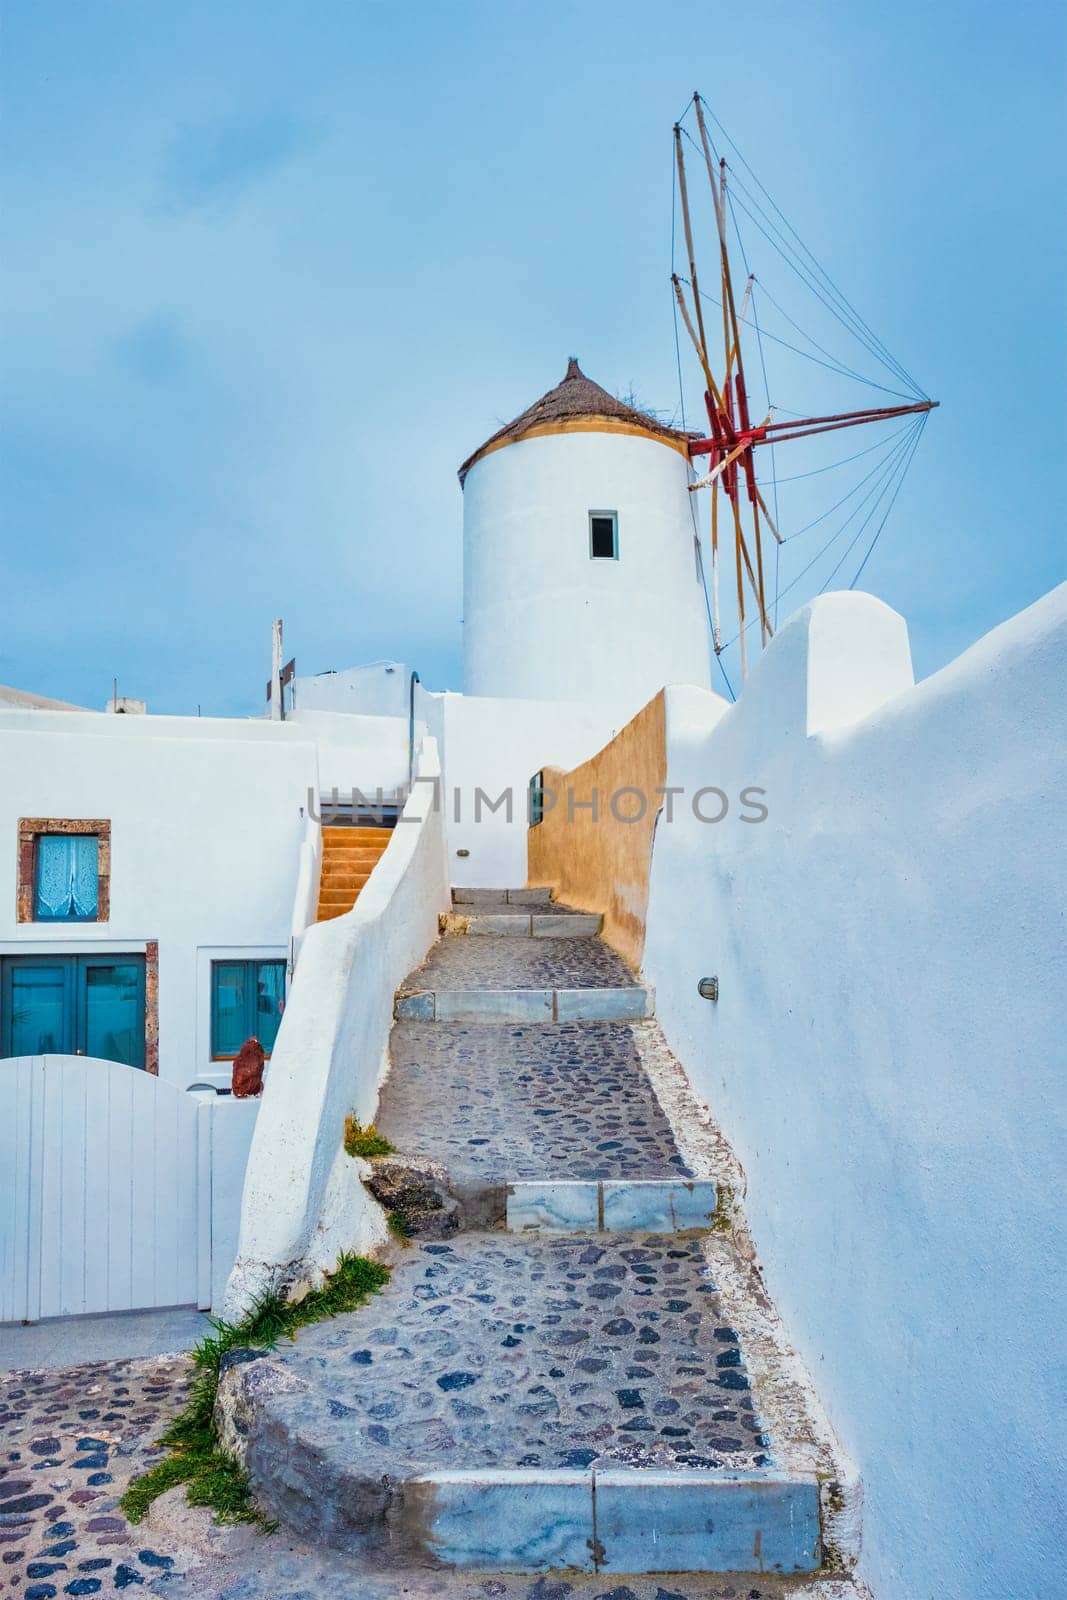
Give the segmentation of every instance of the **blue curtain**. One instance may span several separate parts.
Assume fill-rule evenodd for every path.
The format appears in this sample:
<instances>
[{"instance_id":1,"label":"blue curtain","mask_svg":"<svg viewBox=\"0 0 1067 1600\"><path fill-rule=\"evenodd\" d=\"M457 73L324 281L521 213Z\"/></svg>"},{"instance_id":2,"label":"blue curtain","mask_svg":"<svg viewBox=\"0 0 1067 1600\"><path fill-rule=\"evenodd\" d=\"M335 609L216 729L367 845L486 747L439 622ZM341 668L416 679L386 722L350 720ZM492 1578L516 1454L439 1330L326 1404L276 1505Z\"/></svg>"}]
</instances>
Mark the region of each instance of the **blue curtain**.
<instances>
[{"instance_id":1,"label":"blue curtain","mask_svg":"<svg viewBox=\"0 0 1067 1600\"><path fill-rule=\"evenodd\" d=\"M37 900L35 914L40 920L88 920L96 917L98 910L98 839L96 835L42 835L37 842Z\"/></svg>"}]
</instances>

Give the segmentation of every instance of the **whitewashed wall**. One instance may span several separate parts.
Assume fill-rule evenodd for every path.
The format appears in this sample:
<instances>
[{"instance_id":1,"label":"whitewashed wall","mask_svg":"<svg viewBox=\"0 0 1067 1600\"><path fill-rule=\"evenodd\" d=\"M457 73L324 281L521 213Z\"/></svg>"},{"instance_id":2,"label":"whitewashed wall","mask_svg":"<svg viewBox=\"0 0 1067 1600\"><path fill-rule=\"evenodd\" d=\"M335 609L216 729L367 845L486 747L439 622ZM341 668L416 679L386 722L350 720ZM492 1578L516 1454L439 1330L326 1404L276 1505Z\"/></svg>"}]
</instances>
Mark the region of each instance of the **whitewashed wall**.
<instances>
[{"instance_id":1,"label":"whitewashed wall","mask_svg":"<svg viewBox=\"0 0 1067 1600\"><path fill-rule=\"evenodd\" d=\"M464 689L471 696L610 703L620 707L624 723L667 683L710 684L710 657L704 593L697 569L688 459L667 444L644 437L604 432L584 432L524 439L488 454L472 466L464 487ZM619 560L590 560L588 514L597 510L618 512Z\"/></svg>"},{"instance_id":2,"label":"whitewashed wall","mask_svg":"<svg viewBox=\"0 0 1067 1600\"><path fill-rule=\"evenodd\" d=\"M432 783L441 773L434 740L425 740L419 758L417 783L388 846L351 912L308 929L275 1048L250 1155L243 1198L238 1256L226 1295L226 1314L237 1318L265 1288L314 1283L334 1267L341 1250L370 1250L386 1239L385 1215L359 1181L364 1166L343 1153L343 1119L352 1110L364 1121L373 1114L388 1047L395 990L426 953L438 935L438 917L449 901L441 810L435 807Z\"/></svg>"},{"instance_id":3,"label":"whitewashed wall","mask_svg":"<svg viewBox=\"0 0 1067 1600\"><path fill-rule=\"evenodd\" d=\"M292 699L296 712L316 711L336 713L357 713L383 717L406 717L409 708L410 670L403 662L381 661L360 666L295 678L292 687Z\"/></svg>"},{"instance_id":4,"label":"whitewashed wall","mask_svg":"<svg viewBox=\"0 0 1067 1600\"><path fill-rule=\"evenodd\" d=\"M232 719L142 717L0 709L0 953L143 951L147 940L159 940L160 1075L184 1085L221 1076L210 1064L210 957L288 956L308 792L323 785L395 788L407 765L407 721L314 714L283 724ZM17 866L16 827L19 816L110 818L112 842L111 911L107 924L18 924L15 920Z\"/></svg>"},{"instance_id":5,"label":"whitewashed wall","mask_svg":"<svg viewBox=\"0 0 1067 1600\"><path fill-rule=\"evenodd\" d=\"M323 793L328 795L335 786L341 799L348 800L354 787L373 797L376 787L380 785L384 794L395 794L406 786L408 775L408 717L377 714L338 714L326 711L296 709L290 715L285 726L294 737L313 739L317 753L319 780ZM416 728L416 744L420 730Z\"/></svg>"},{"instance_id":6,"label":"whitewashed wall","mask_svg":"<svg viewBox=\"0 0 1067 1600\"><path fill-rule=\"evenodd\" d=\"M700 825L684 804L655 840L645 964L667 1034L732 1141L748 1175L747 1212L771 1289L866 1486L863 1573L881 1600L995 1600L1048 1593L1060 1568L1062 1420L1054 1372L1064 1353L1062 1260L1064 907L1063 795L1067 792L1067 585L984 639L947 669L914 688L903 621L867 595L828 595L797 615L769 648L736 707L727 712L690 694L668 698L669 782L686 786L766 787L767 822ZM717 1006L697 998L697 980L712 973L721 981Z\"/></svg>"},{"instance_id":7,"label":"whitewashed wall","mask_svg":"<svg viewBox=\"0 0 1067 1600\"><path fill-rule=\"evenodd\" d=\"M442 752L443 774L441 801L444 816L451 883L456 886L509 887L525 885L527 872L527 792L530 779L546 764L568 768L580 763L609 741L628 718L625 712L610 706L510 699L489 699L446 693L419 695L419 712L436 736ZM512 813L476 801L478 788L494 803L508 789L512 796Z\"/></svg>"}]
</instances>

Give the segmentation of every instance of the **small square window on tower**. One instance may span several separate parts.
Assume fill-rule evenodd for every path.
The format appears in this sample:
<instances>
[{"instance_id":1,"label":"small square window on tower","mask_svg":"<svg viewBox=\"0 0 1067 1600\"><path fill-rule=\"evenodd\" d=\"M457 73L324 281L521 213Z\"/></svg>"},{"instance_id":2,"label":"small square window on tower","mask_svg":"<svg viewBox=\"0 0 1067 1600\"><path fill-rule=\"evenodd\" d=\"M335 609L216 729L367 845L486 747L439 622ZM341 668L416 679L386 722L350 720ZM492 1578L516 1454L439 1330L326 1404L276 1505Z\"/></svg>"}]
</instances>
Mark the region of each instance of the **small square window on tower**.
<instances>
[{"instance_id":1,"label":"small square window on tower","mask_svg":"<svg viewBox=\"0 0 1067 1600\"><path fill-rule=\"evenodd\" d=\"M592 559L618 560L618 514L613 511L589 511L590 539L590 555Z\"/></svg>"}]
</instances>

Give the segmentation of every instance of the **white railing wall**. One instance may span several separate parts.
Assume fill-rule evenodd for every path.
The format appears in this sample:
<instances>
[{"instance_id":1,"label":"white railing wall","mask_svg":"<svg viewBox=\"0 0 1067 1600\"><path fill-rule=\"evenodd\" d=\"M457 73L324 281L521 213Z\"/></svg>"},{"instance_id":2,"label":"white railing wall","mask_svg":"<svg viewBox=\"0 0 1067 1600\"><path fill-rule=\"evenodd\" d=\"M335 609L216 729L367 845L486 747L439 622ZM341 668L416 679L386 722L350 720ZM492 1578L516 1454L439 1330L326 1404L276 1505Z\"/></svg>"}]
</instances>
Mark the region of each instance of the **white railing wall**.
<instances>
[{"instance_id":1,"label":"white railing wall","mask_svg":"<svg viewBox=\"0 0 1067 1600\"><path fill-rule=\"evenodd\" d=\"M351 1110L365 1120L373 1114L387 1053L395 990L437 938L439 915L448 905L447 866L439 791L440 770L435 740L425 739L418 758L417 779L388 846L350 913L308 928L274 1052L249 1161L242 1204L238 1255L226 1295L226 1315L239 1316L259 1293L272 1288L300 1289L333 1268L341 1250L371 1250L386 1239L385 1215L360 1183L361 1166L342 1152L343 1120Z\"/></svg>"}]
</instances>

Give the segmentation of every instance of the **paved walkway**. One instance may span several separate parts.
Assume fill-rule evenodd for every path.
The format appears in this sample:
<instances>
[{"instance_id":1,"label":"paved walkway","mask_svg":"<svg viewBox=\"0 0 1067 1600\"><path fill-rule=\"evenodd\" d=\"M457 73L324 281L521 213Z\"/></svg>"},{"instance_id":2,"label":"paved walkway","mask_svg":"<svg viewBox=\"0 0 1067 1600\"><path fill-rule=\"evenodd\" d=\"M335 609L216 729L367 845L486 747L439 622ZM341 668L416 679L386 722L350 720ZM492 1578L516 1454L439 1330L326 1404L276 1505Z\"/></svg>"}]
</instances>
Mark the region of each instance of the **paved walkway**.
<instances>
[{"instance_id":1,"label":"paved walkway","mask_svg":"<svg viewBox=\"0 0 1067 1600\"><path fill-rule=\"evenodd\" d=\"M711 1467L752 1468L768 1462L735 1330L725 1322L696 1235L562 1235L533 1238L486 1231L460 1234L451 1243L427 1242L405 1251L386 1290L357 1313L307 1330L281 1356L293 1387L272 1414L274 1428L358 1458L369 1477L463 1468Z\"/></svg>"},{"instance_id":2,"label":"paved walkway","mask_svg":"<svg viewBox=\"0 0 1067 1600\"><path fill-rule=\"evenodd\" d=\"M7 1374L0 1382L0 1595L18 1595L21 1600L53 1600L60 1595L107 1595L148 1586L158 1575L176 1568L175 1556L159 1548L151 1535L127 1525L117 1506L128 1481L160 1457L154 1441L186 1399L192 1370L187 1359L176 1357L147 1361L124 1360L37 1372Z\"/></svg>"},{"instance_id":3,"label":"paved walkway","mask_svg":"<svg viewBox=\"0 0 1067 1600\"><path fill-rule=\"evenodd\" d=\"M747 1365L745 1333L730 1314L709 1268L718 1171L691 1170L650 1078L676 1084L654 1021L563 1021L556 1006L542 1021L504 1022L481 997L546 989L599 995L636 993L634 974L597 936L593 918L582 936L448 931L401 988L404 995L451 991L466 995L464 1020L422 1019L399 1007L377 1122L413 1170L428 1157L436 1164L433 1183L456 1198L462 1231L440 1236L440 1216L426 1212L438 1235L415 1241L372 1304L226 1374L221 1394L233 1444L247 1464L261 1502L294 1533L362 1561L512 1568L612 1572L675 1566L809 1571L820 1562L819 1492L810 1452L797 1451L791 1426L779 1433Z\"/></svg>"},{"instance_id":4,"label":"paved walkway","mask_svg":"<svg viewBox=\"0 0 1067 1600\"><path fill-rule=\"evenodd\" d=\"M393 1028L390 1069L376 1120L381 1131L405 1153L424 1155L444 1163L457 1186L547 1177L582 1179L679 1176L689 1171L642 1065L632 1025L603 1022L546 1025L399 1023ZM481 945L482 940L456 938L456 945Z\"/></svg>"},{"instance_id":5,"label":"paved walkway","mask_svg":"<svg viewBox=\"0 0 1067 1600\"><path fill-rule=\"evenodd\" d=\"M582 989L633 987L637 980L621 958L598 938L529 939L500 935L472 935L448 934L438 940L427 960L404 981L399 993L408 994L429 990Z\"/></svg>"},{"instance_id":6,"label":"paved walkway","mask_svg":"<svg viewBox=\"0 0 1067 1600\"><path fill-rule=\"evenodd\" d=\"M767 1378L776 1358L763 1300L738 1286L747 1273L726 1237L698 1233L508 1232L495 1228L415 1241L398 1255L390 1284L361 1311L303 1331L299 1339L233 1371L239 1382L260 1371L272 1442L252 1463L257 1481L282 1483L297 1516L274 1535L215 1527L176 1490L157 1503L141 1531L127 1528L116 1507L127 1478L154 1459L153 1441L183 1400L190 1370L183 1360L115 1363L8 1377L3 1386L4 1477L0 1480L0 1592L38 1600L135 1588L175 1600L388 1600L667 1600L858 1600L848 1582L731 1575L618 1576L618 1560L600 1572L452 1572L359 1556L360 1535L342 1556L327 1548L332 1471L340 1463L350 1487L370 1484L389 1521L407 1480L443 1469L561 1473L572 1483L619 1469L655 1486L675 1474L756 1474L828 1459L788 1374ZM654 1022L397 1023L378 1123L405 1155L439 1160L455 1187L535 1181L668 1180L720 1177L713 1135L699 1149L680 1074ZM624 988L636 980L598 939L449 933L404 989ZM676 1138L653 1079L680 1130ZM244 1419L255 1437L254 1404Z\"/></svg>"},{"instance_id":7,"label":"paved walkway","mask_svg":"<svg viewBox=\"0 0 1067 1600\"><path fill-rule=\"evenodd\" d=\"M212 1331L209 1315L187 1308L163 1310L49 1319L38 1323L0 1325L0 1371L77 1366L92 1362L155 1357L189 1349Z\"/></svg>"}]
</instances>

